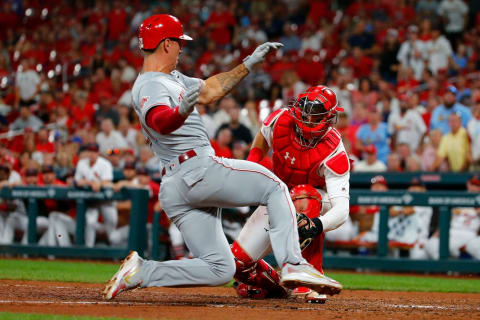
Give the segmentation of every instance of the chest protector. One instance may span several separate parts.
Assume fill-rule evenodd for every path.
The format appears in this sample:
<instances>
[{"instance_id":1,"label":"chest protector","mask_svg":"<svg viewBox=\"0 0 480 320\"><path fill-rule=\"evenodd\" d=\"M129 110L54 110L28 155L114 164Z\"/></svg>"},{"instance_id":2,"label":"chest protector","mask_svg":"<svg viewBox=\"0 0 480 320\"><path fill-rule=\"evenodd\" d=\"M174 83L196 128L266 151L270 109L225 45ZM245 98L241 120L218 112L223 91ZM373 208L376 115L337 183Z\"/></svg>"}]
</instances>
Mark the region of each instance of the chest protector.
<instances>
[{"instance_id":1,"label":"chest protector","mask_svg":"<svg viewBox=\"0 0 480 320\"><path fill-rule=\"evenodd\" d=\"M318 175L318 170L323 161L336 150L341 140L340 135L335 129L331 129L314 148L306 148L301 146L297 141L295 130L295 122L291 115L287 112L283 112L279 117L274 125L272 141L273 157L272 155L274 172L280 179L286 183L289 188L301 184L307 184L321 188L325 187L325 182L324 178Z\"/></svg>"}]
</instances>

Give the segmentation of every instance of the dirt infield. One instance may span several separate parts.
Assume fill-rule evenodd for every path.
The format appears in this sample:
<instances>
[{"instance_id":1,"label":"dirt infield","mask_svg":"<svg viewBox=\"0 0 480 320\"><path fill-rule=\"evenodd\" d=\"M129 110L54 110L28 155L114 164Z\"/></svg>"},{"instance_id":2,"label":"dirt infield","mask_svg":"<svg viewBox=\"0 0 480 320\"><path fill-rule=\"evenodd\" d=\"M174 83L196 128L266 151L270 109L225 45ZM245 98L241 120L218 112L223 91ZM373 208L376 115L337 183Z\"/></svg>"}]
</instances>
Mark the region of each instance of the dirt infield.
<instances>
[{"instance_id":1,"label":"dirt infield","mask_svg":"<svg viewBox=\"0 0 480 320\"><path fill-rule=\"evenodd\" d=\"M105 316L110 316L152 319L158 318L179 319L294 319L401 319L405 318L436 319L454 318L459 319L480 319L480 294L437 293L364 291L344 291L340 295L330 298L325 305L314 305L292 300L250 300L237 298L232 288L158 288L140 289L122 294L112 302L103 301L101 295L102 285L96 284L45 282L0 280L0 310L4 311L55 314Z\"/></svg>"}]
</instances>

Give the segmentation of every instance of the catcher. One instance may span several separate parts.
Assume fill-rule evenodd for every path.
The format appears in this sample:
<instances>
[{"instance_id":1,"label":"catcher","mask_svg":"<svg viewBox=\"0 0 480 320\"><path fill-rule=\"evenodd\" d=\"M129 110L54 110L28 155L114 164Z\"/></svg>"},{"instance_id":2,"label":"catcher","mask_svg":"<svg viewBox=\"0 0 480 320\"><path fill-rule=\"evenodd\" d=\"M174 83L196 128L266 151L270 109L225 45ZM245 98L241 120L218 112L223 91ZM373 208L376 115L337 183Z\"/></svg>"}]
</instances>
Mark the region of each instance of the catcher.
<instances>
[{"instance_id":1,"label":"catcher","mask_svg":"<svg viewBox=\"0 0 480 320\"><path fill-rule=\"evenodd\" d=\"M330 126L336 122L338 112L344 111L338 104L337 95L326 86L316 86L299 95L293 105L288 108L282 108L269 115L254 140L248 159L258 163L271 148L273 152L273 172L289 186L291 196L297 210L297 218L302 254L312 265L323 273L322 264L323 240L326 232L340 227L346 220L349 214L349 190L350 162L338 131ZM269 222L266 207L260 206L251 216L242 230L238 238L231 246L236 262L236 290L241 297L256 298L297 296L306 298L308 302L324 303L327 295L338 294L342 288L341 284L330 278L331 283L323 288L323 292L317 292L301 287L295 289L291 292L279 285L280 279L276 271L262 259L272 251L269 236Z\"/></svg>"}]
</instances>

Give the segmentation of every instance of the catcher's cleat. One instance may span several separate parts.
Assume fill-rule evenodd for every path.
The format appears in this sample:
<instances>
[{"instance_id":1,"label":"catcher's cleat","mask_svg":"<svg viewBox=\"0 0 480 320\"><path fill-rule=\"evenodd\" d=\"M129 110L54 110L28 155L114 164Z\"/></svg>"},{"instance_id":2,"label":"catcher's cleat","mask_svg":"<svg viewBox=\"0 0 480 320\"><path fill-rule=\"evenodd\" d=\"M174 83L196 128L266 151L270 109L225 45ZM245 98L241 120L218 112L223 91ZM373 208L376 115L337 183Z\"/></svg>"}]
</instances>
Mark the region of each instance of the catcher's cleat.
<instances>
[{"instance_id":1,"label":"catcher's cleat","mask_svg":"<svg viewBox=\"0 0 480 320\"><path fill-rule=\"evenodd\" d=\"M302 264L294 265L287 263L282 269L282 278L281 285L292 290L298 287L307 287L321 294L326 294L330 295L339 294L342 289L342 285L338 282L324 275L309 264Z\"/></svg>"},{"instance_id":2,"label":"catcher's cleat","mask_svg":"<svg viewBox=\"0 0 480 320\"><path fill-rule=\"evenodd\" d=\"M304 299L305 302L310 303L314 303L323 304L327 301L327 296L324 294L320 294L317 292L309 288L303 287L298 287L291 291L291 295L293 298L300 299Z\"/></svg>"},{"instance_id":3,"label":"catcher's cleat","mask_svg":"<svg viewBox=\"0 0 480 320\"><path fill-rule=\"evenodd\" d=\"M143 263L143 259L139 257L138 253L135 251L131 251L129 255L125 258L122 264L117 272L107 283L103 293L105 299L108 300L115 298L119 293L136 288L141 285L142 281L133 278L139 271Z\"/></svg>"},{"instance_id":4,"label":"catcher's cleat","mask_svg":"<svg viewBox=\"0 0 480 320\"><path fill-rule=\"evenodd\" d=\"M235 282L234 287L239 297L243 298L260 299L264 299L268 296L268 291L265 289L255 286L242 283Z\"/></svg>"}]
</instances>

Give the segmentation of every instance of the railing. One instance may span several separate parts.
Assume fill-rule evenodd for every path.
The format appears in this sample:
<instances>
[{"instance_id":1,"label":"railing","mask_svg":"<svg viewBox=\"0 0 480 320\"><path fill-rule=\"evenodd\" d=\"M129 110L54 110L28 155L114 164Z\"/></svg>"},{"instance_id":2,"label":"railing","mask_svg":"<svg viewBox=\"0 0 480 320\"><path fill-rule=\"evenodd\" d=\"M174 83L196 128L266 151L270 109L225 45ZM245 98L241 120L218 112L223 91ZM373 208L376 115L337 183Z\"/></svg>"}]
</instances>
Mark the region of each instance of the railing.
<instances>
[{"instance_id":1,"label":"railing","mask_svg":"<svg viewBox=\"0 0 480 320\"><path fill-rule=\"evenodd\" d=\"M140 189L125 189L117 193L110 189L105 189L99 192L94 192L90 190L58 187L16 187L0 189L0 198L11 199L28 199L28 244L0 245L0 252L13 254L50 255L70 257L99 258L123 258L131 250L137 250L142 256L146 245L146 228L148 191ZM449 236L451 212L451 207L480 207L480 194L454 191L450 192L442 191L432 191L420 193L401 191L373 192L369 190L350 190L350 203L361 205L380 205L379 233L378 242L376 246L376 256L340 256L329 254L324 255L324 268L389 270L387 271L418 271L441 272L451 271L480 273L480 261L461 259L454 259L449 257ZM388 257L388 222L389 216L388 209L390 205L410 206L414 205L423 206L440 207L440 217L439 221L440 239L440 260L415 260L407 258L394 258ZM99 247L87 248L84 244L84 240L86 201L126 200L131 199L132 203L128 244L126 248L110 247ZM38 213L38 200L51 198L61 200L72 200L77 202L77 217L75 245L71 247L54 247L40 246L36 244L36 217ZM151 255L153 259L162 260L166 258L166 246L159 241L161 229L159 225L160 216L157 212L154 217L152 229L153 246Z\"/></svg>"},{"instance_id":2,"label":"railing","mask_svg":"<svg viewBox=\"0 0 480 320\"><path fill-rule=\"evenodd\" d=\"M451 208L456 207L480 207L480 194L476 193L461 192L431 191L420 193L401 191L375 192L368 190L350 190L350 203L361 205L380 205L379 233L376 256L348 256L324 255L324 268L361 269L368 269L392 271L412 271L445 272L449 271L460 272L469 272L480 273L480 261L449 258L449 239ZM404 206L422 206L439 207L440 211L439 225L440 235L439 260L415 260L408 258L388 258L388 222L389 216L388 207L393 205Z\"/></svg>"},{"instance_id":3,"label":"railing","mask_svg":"<svg viewBox=\"0 0 480 320\"><path fill-rule=\"evenodd\" d=\"M80 189L61 187L17 187L11 188L5 187L0 190L0 198L7 199L23 199L27 200L28 228L28 245L15 244L0 246L0 252L12 254L47 255L70 257L101 258L124 258L130 250L136 250L142 255L146 246L146 226L149 195L147 190L141 189L128 188L116 193L111 189L103 189L99 192L95 192L88 189ZM111 247L85 247L86 201L113 201L115 200L132 200L129 224L130 225L128 243L127 248ZM67 200L76 201L76 221L75 244L71 247L60 247L38 246L36 237L37 233L36 218L38 214L38 201L44 199Z\"/></svg>"}]
</instances>

